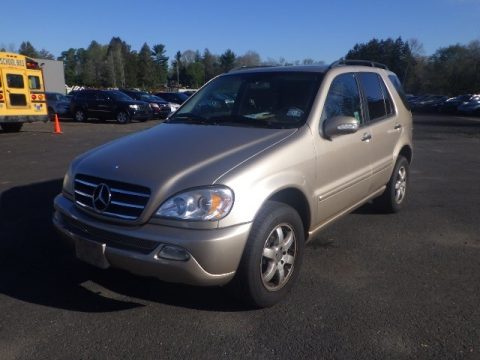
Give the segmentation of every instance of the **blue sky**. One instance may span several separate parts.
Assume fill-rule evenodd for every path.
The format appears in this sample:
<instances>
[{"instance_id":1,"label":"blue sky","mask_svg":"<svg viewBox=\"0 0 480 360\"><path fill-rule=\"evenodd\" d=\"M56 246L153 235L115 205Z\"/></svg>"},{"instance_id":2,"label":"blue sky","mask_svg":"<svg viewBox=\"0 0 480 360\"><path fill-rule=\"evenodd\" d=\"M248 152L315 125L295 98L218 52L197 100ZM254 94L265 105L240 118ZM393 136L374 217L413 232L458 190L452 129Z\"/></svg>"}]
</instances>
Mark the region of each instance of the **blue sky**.
<instances>
[{"instance_id":1,"label":"blue sky","mask_svg":"<svg viewBox=\"0 0 480 360\"><path fill-rule=\"evenodd\" d=\"M44 48L57 56L69 48L87 48L92 39L106 45L113 36L118 36L138 51L145 41L151 46L158 43L166 44L167 55L171 58L177 51L210 49L213 53L220 54L230 47L239 56L250 50L258 52L263 60L282 57L290 61L309 58L331 62L344 55L355 43L366 42L373 38L401 37L405 40L416 38L423 44L426 56L432 54L436 49L457 43L466 44L473 40L480 40L480 0L424 0L371 1L271 0L246 0L242 1L200 0L163 1L145 0L130 1L92 0L70 1L7 1L1 7L0 46L18 48L22 41L30 41L37 50Z\"/></svg>"}]
</instances>

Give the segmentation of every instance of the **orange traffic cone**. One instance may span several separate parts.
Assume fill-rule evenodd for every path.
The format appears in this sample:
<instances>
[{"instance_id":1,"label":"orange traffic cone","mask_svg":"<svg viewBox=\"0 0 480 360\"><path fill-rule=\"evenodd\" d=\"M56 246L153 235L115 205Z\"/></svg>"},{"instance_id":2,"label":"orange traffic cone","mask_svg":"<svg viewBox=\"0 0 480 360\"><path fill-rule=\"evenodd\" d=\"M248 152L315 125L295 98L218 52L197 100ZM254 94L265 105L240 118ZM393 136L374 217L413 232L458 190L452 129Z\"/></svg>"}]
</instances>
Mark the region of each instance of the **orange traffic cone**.
<instances>
[{"instance_id":1,"label":"orange traffic cone","mask_svg":"<svg viewBox=\"0 0 480 360\"><path fill-rule=\"evenodd\" d=\"M58 116L59 115L55 113L55 118L54 122L55 120L54 127L54 134L62 134L61 127L60 129L60 124Z\"/></svg>"}]
</instances>

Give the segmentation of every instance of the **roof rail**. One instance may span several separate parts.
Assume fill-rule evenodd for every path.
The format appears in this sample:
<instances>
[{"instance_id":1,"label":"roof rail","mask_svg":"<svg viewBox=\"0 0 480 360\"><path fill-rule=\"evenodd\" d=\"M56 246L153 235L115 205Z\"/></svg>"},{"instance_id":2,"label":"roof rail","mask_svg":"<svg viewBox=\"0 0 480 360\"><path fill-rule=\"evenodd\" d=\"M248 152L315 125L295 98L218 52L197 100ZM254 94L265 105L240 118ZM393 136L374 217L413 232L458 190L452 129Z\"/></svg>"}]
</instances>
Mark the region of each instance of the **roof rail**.
<instances>
[{"instance_id":1,"label":"roof rail","mask_svg":"<svg viewBox=\"0 0 480 360\"><path fill-rule=\"evenodd\" d=\"M376 62L368 60L356 60L344 59L340 59L330 64L329 69L340 66L352 65L365 66L380 68L387 70L389 70L387 66L383 64Z\"/></svg>"},{"instance_id":2,"label":"roof rail","mask_svg":"<svg viewBox=\"0 0 480 360\"><path fill-rule=\"evenodd\" d=\"M275 65L259 65L255 66L242 66L234 68L228 71L228 72L237 71L253 69L258 68L275 67Z\"/></svg>"}]
</instances>

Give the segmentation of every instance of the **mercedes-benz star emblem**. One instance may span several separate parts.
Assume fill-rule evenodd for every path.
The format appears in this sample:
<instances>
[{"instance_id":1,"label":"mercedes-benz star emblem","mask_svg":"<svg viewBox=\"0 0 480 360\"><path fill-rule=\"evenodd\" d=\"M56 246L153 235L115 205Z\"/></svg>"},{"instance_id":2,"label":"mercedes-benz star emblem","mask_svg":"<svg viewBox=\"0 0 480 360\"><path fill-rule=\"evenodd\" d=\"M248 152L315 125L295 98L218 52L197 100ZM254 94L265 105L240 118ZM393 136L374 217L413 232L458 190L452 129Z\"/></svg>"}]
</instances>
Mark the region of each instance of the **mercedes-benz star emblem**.
<instances>
[{"instance_id":1,"label":"mercedes-benz star emblem","mask_svg":"<svg viewBox=\"0 0 480 360\"><path fill-rule=\"evenodd\" d=\"M95 189L93 195L93 206L96 211L101 213L105 211L109 205L111 200L111 194L110 189L107 184L101 183Z\"/></svg>"}]
</instances>

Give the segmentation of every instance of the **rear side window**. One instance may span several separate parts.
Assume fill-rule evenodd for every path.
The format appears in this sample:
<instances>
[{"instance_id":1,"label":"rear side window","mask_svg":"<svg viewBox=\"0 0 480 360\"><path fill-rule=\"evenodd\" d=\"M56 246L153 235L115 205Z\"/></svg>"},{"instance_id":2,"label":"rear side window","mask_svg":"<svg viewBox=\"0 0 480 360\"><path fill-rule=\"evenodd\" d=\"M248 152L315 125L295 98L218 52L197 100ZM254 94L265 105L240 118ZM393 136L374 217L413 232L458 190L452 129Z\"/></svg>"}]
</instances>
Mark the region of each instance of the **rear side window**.
<instances>
[{"instance_id":1,"label":"rear side window","mask_svg":"<svg viewBox=\"0 0 480 360\"><path fill-rule=\"evenodd\" d=\"M370 122L371 121L382 118L386 116L386 111L384 97L379 77L376 73L362 73L364 72L358 74L366 98Z\"/></svg>"},{"instance_id":2,"label":"rear side window","mask_svg":"<svg viewBox=\"0 0 480 360\"><path fill-rule=\"evenodd\" d=\"M401 83L397 76L393 74L392 74L388 76L388 77L394 86L400 97L405 107L409 110L410 110L410 106L406 97Z\"/></svg>"},{"instance_id":3,"label":"rear side window","mask_svg":"<svg viewBox=\"0 0 480 360\"><path fill-rule=\"evenodd\" d=\"M386 115L388 116L393 115L395 111L394 109L393 102L386 86L382 79L380 79L380 83L381 85L385 103L386 111Z\"/></svg>"},{"instance_id":4,"label":"rear side window","mask_svg":"<svg viewBox=\"0 0 480 360\"><path fill-rule=\"evenodd\" d=\"M76 94L76 99L81 100L95 100L95 94L90 91L81 91Z\"/></svg>"},{"instance_id":5,"label":"rear side window","mask_svg":"<svg viewBox=\"0 0 480 360\"><path fill-rule=\"evenodd\" d=\"M337 116L347 116L354 117L361 123L363 123L359 90L353 73L346 73L338 76L334 79L329 89L321 117L322 122L329 118Z\"/></svg>"}]
</instances>

